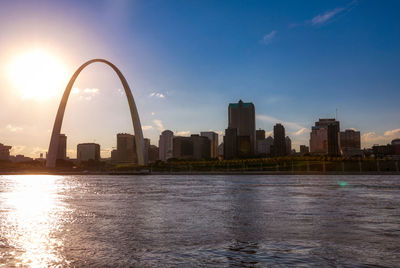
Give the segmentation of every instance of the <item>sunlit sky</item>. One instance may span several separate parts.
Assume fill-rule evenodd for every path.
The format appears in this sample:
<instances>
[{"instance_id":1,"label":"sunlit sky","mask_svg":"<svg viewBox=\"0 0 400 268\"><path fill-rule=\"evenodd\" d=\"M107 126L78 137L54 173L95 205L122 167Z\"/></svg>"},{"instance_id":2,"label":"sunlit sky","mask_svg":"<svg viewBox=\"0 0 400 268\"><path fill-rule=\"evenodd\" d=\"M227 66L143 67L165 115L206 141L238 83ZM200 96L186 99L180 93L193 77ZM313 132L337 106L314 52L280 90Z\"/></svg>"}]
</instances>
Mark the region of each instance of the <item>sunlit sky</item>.
<instances>
[{"instance_id":1,"label":"sunlit sky","mask_svg":"<svg viewBox=\"0 0 400 268\"><path fill-rule=\"evenodd\" d=\"M400 136L400 34L399 1L150 1L0 1L0 143L13 146L12 153L36 157L47 151L52 127L59 102L70 77L78 66L91 58L106 58L120 68L130 84L139 112L145 136L151 139L151 144L157 144L160 131L169 129L182 135L210 130L222 133L227 126L227 104L241 100L255 103L257 117L256 126L270 132L276 122L283 123L296 149L302 144L308 144L310 128L318 118L334 117L337 107L342 129L354 128L362 132L362 148L378 143L383 145ZM76 158L76 145L81 142L96 142L101 144L103 156L108 156L116 143L116 134L120 132L133 133L127 101L118 78L109 67L94 63L84 70L76 82L68 103L62 130L68 137L68 155Z\"/></svg>"}]
</instances>

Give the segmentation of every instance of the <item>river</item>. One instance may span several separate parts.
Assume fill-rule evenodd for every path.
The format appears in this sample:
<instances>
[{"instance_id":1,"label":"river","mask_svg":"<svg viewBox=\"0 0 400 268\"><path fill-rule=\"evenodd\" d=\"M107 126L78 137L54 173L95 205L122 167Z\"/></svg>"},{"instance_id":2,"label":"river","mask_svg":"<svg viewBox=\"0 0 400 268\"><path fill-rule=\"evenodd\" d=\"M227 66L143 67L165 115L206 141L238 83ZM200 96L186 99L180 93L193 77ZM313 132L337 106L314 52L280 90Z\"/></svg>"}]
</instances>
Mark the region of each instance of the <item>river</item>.
<instances>
[{"instance_id":1,"label":"river","mask_svg":"<svg viewBox=\"0 0 400 268\"><path fill-rule=\"evenodd\" d=\"M0 266L41 266L150 267L308 267L358 267L379 266L399 267L400 259L400 176L305 176L217 175L103 176L91 176L13 175L0 177Z\"/></svg>"}]
</instances>

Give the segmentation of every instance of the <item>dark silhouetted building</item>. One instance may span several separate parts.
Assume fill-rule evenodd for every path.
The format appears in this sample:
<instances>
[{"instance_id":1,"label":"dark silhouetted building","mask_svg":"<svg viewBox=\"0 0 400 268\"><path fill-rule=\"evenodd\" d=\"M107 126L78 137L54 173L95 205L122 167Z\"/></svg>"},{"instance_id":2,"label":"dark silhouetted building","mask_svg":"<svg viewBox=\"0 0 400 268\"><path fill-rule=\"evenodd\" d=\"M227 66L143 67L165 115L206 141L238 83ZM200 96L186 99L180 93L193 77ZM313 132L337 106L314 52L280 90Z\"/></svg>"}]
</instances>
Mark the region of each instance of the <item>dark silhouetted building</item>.
<instances>
[{"instance_id":1,"label":"dark silhouetted building","mask_svg":"<svg viewBox=\"0 0 400 268\"><path fill-rule=\"evenodd\" d=\"M95 143L83 143L77 145L77 159L79 162L92 160L99 161L100 159L100 145Z\"/></svg>"},{"instance_id":2,"label":"dark silhouetted building","mask_svg":"<svg viewBox=\"0 0 400 268\"><path fill-rule=\"evenodd\" d=\"M347 157L356 156L362 156L361 146L360 131L350 130L352 129L347 129L347 130L340 132L340 144L343 155Z\"/></svg>"},{"instance_id":3,"label":"dark silhouetted building","mask_svg":"<svg viewBox=\"0 0 400 268\"><path fill-rule=\"evenodd\" d=\"M274 141L274 139L270 136L265 139L259 140L257 140L257 151L260 156L271 156L271 149L273 145Z\"/></svg>"},{"instance_id":4,"label":"dark silhouetted building","mask_svg":"<svg viewBox=\"0 0 400 268\"><path fill-rule=\"evenodd\" d=\"M278 123L274 127L274 137L273 152L273 156L278 157L287 155L286 150L286 144L285 131L284 126Z\"/></svg>"},{"instance_id":5,"label":"dark silhouetted building","mask_svg":"<svg viewBox=\"0 0 400 268\"><path fill-rule=\"evenodd\" d=\"M168 159L173 157L173 136L174 138L173 132L169 130L166 130L162 132L159 138L159 160L164 161L168 160Z\"/></svg>"},{"instance_id":6,"label":"dark silhouetted building","mask_svg":"<svg viewBox=\"0 0 400 268\"><path fill-rule=\"evenodd\" d=\"M191 137L186 137L177 136L173 137L173 156L174 158L183 159L192 159L193 157L193 143Z\"/></svg>"},{"instance_id":7,"label":"dark silhouetted building","mask_svg":"<svg viewBox=\"0 0 400 268\"><path fill-rule=\"evenodd\" d=\"M145 163L148 163L149 159L149 155L150 143L150 139L146 138L144 138L144 153Z\"/></svg>"},{"instance_id":8,"label":"dark silhouetted building","mask_svg":"<svg viewBox=\"0 0 400 268\"><path fill-rule=\"evenodd\" d=\"M118 133L117 136L117 149L113 151L112 152L111 157L113 162L122 163L137 163L137 158L135 142L135 136L127 133Z\"/></svg>"},{"instance_id":9,"label":"dark silhouetted building","mask_svg":"<svg viewBox=\"0 0 400 268\"><path fill-rule=\"evenodd\" d=\"M158 147L154 145L150 145L149 150L149 163L153 163L157 161L158 159L159 161L159 149Z\"/></svg>"},{"instance_id":10,"label":"dark silhouetted building","mask_svg":"<svg viewBox=\"0 0 400 268\"><path fill-rule=\"evenodd\" d=\"M237 144L237 151L238 155L248 155L250 156L255 154L256 150L255 120L255 108L253 103L245 103L241 100L237 103L230 103L228 107L228 129L237 129L237 133L238 141L242 141L242 144ZM248 140L250 143L250 152L249 154L247 146ZM242 137L249 137L247 138L240 138ZM243 149L243 151L239 150Z\"/></svg>"},{"instance_id":11,"label":"dark silhouetted building","mask_svg":"<svg viewBox=\"0 0 400 268\"><path fill-rule=\"evenodd\" d=\"M286 154L289 155L292 153L292 144L291 140L289 136L286 136L285 140L286 150Z\"/></svg>"},{"instance_id":12,"label":"dark silhouetted building","mask_svg":"<svg viewBox=\"0 0 400 268\"><path fill-rule=\"evenodd\" d=\"M237 140L237 128L229 128L225 130L225 135L223 139L224 149L223 148L224 155L224 159L233 159L238 157L237 146L238 141Z\"/></svg>"},{"instance_id":13,"label":"dark silhouetted building","mask_svg":"<svg viewBox=\"0 0 400 268\"><path fill-rule=\"evenodd\" d=\"M10 158L10 151L12 147L13 146L8 146L1 143L0 144L0 160L9 160Z\"/></svg>"},{"instance_id":14,"label":"dark silhouetted building","mask_svg":"<svg viewBox=\"0 0 400 268\"><path fill-rule=\"evenodd\" d=\"M221 158L221 160L224 156L224 142L222 142L218 147L218 158Z\"/></svg>"},{"instance_id":15,"label":"dark silhouetted building","mask_svg":"<svg viewBox=\"0 0 400 268\"><path fill-rule=\"evenodd\" d=\"M193 145L193 158L197 160L200 159L207 159L211 158L211 142L209 138L195 134L194 134L189 138L191 138Z\"/></svg>"},{"instance_id":16,"label":"dark silhouetted building","mask_svg":"<svg viewBox=\"0 0 400 268\"><path fill-rule=\"evenodd\" d=\"M400 155L400 139L396 139L392 140L391 144L393 148L393 151L394 155Z\"/></svg>"},{"instance_id":17,"label":"dark silhouetted building","mask_svg":"<svg viewBox=\"0 0 400 268\"><path fill-rule=\"evenodd\" d=\"M196 160L205 159L209 159L211 156L210 150L211 148L210 143L212 142L206 137L198 135L192 135L189 137L182 137L178 136L173 138L173 157L180 159L192 159Z\"/></svg>"},{"instance_id":18,"label":"dark silhouetted building","mask_svg":"<svg viewBox=\"0 0 400 268\"><path fill-rule=\"evenodd\" d=\"M388 145L374 145L372 148L373 154L377 157L382 157L392 155L394 155L394 149L392 145L390 144L386 144Z\"/></svg>"},{"instance_id":19,"label":"dark silhouetted building","mask_svg":"<svg viewBox=\"0 0 400 268\"><path fill-rule=\"evenodd\" d=\"M309 147L305 145L300 145L300 154L303 155L308 154L309 152Z\"/></svg>"},{"instance_id":20,"label":"dark silhouetted building","mask_svg":"<svg viewBox=\"0 0 400 268\"><path fill-rule=\"evenodd\" d=\"M259 129L260 130L256 130L256 141L263 140L265 139L265 130Z\"/></svg>"},{"instance_id":21,"label":"dark silhouetted building","mask_svg":"<svg viewBox=\"0 0 400 268\"><path fill-rule=\"evenodd\" d=\"M60 159L65 160L67 159L67 136L64 134L60 134L59 137L59 142L58 146L57 155L56 159Z\"/></svg>"},{"instance_id":22,"label":"dark silhouetted building","mask_svg":"<svg viewBox=\"0 0 400 268\"><path fill-rule=\"evenodd\" d=\"M252 148L252 146L250 136L238 136L237 139L237 154L239 158L249 158L253 156L254 154Z\"/></svg>"},{"instance_id":23,"label":"dark silhouetted building","mask_svg":"<svg viewBox=\"0 0 400 268\"><path fill-rule=\"evenodd\" d=\"M200 135L206 137L210 140L210 144L211 158L218 158L218 134L214 132L209 131L207 132L201 132Z\"/></svg>"}]
</instances>

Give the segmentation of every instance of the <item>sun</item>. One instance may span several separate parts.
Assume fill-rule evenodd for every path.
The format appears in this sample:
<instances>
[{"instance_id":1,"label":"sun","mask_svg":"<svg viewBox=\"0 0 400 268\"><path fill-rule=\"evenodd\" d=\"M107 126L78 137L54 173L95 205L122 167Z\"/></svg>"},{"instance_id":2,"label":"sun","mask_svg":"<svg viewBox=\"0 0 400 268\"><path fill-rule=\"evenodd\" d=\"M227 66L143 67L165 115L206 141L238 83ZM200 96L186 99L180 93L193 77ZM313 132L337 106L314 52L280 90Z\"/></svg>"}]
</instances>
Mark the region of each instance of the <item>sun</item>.
<instances>
[{"instance_id":1,"label":"sun","mask_svg":"<svg viewBox=\"0 0 400 268\"><path fill-rule=\"evenodd\" d=\"M65 83L68 78L66 69L62 62L58 58L46 51L38 49L33 49L16 56L11 62L9 69L9 77L16 90L18 90L22 98L26 99L45 100L59 94L66 85Z\"/></svg>"}]
</instances>

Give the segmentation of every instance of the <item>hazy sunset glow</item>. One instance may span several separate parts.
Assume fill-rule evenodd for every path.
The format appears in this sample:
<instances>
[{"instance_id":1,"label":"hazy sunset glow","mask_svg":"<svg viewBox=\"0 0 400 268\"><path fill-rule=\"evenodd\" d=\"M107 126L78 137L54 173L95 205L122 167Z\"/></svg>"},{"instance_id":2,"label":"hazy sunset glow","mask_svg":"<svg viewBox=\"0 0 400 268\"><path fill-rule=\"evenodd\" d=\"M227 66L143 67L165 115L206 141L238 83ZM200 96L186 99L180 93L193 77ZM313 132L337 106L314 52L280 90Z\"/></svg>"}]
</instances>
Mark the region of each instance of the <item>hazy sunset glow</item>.
<instances>
[{"instance_id":1,"label":"hazy sunset glow","mask_svg":"<svg viewBox=\"0 0 400 268\"><path fill-rule=\"evenodd\" d=\"M10 82L19 92L22 98L27 99L44 100L60 94L63 87L65 87L65 82L69 75L67 72L65 67L60 59L44 50L38 49L32 49L15 56L11 62L8 69Z\"/></svg>"}]
</instances>

